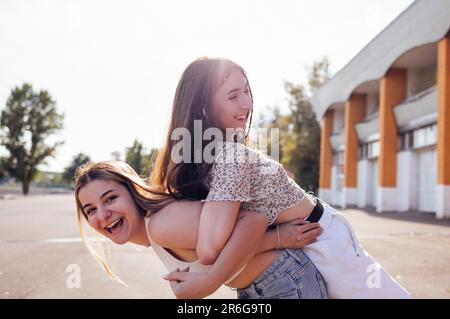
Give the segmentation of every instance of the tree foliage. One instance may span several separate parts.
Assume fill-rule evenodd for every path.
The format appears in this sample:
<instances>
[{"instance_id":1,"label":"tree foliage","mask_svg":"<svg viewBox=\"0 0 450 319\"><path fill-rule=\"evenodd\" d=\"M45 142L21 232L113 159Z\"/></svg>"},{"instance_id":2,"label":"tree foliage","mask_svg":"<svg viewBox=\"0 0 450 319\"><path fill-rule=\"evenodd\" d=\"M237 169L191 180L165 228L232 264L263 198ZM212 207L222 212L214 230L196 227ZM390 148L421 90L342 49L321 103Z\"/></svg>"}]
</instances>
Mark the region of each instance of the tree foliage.
<instances>
[{"instance_id":1,"label":"tree foliage","mask_svg":"<svg viewBox=\"0 0 450 319\"><path fill-rule=\"evenodd\" d=\"M125 154L125 161L141 176L147 177L151 173L156 155L158 150L153 148L148 152L150 153L146 153L142 143L135 139L132 146L126 149Z\"/></svg>"},{"instance_id":2,"label":"tree foliage","mask_svg":"<svg viewBox=\"0 0 450 319\"><path fill-rule=\"evenodd\" d=\"M273 119L270 124L271 127L278 127L280 130L280 159L285 168L292 172L296 181L303 189L316 193L318 188L320 153L320 127L312 107L309 101L312 93L326 81L329 79L329 61L324 57L322 60L315 62L312 66L307 69L308 75L308 86L289 82L285 82L284 86L287 94L287 102L288 110L287 114L281 114L279 107L272 107Z\"/></svg>"},{"instance_id":3,"label":"tree foliage","mask_svg":"<svg viewBox=\"0 0 450 319\"><path fill-rule=\"evenodd\" d=\"M4 178L7 174L5 167L5 165L6 163L4 158L2 157L0 157L0 180Z\"/></svg>"},{"instance_id":4,"label":"tree foliage","mask_svg":"<svg viewBox=\"0 0 450 319\"><path fill-rule=\"evenodd\" d=\"M142 173L142 157L143 145L136 139L135 139L132 146L127 148L126 151L125 158L125 162L128 163L140 176Z\"/></svg>"},{"instance_id":5,"label":"tree foliage","mask_svg":"<svg viewBox=\"0 0 450 319\"><path fill-rule=\"evenodd\" d=\"M71 162L65 169L62 176L63 181L67 183L72 183L74 179L75 173L78 167L86 163L91 161L90 157L87 155L83 153L78 153L80 154L75 155L72 160Z\"/></svg>"},{"instance_id":6,"label":"tree foliage","mask_svg":"<svg viewBox=\"0 0 450 319\"><path fill-rule=\"evenodd\" d=\"M10 95L7 100L6 107L1 111L0 126L0 137L1 143L10 154L4 159L4 167L9 176L16 178L22 183L22 190L25 195L29 192L29 187L30 183L37 172L37 166L45 162L46 158L53 156L58 146L64 143L61 141L50 143L47 139L63 128L63 115L58 113L56 107L56 103L47 91L34 92L31 85L23 83L22 87L17 87L12 90Z\"/></svg>"}]
</instances>

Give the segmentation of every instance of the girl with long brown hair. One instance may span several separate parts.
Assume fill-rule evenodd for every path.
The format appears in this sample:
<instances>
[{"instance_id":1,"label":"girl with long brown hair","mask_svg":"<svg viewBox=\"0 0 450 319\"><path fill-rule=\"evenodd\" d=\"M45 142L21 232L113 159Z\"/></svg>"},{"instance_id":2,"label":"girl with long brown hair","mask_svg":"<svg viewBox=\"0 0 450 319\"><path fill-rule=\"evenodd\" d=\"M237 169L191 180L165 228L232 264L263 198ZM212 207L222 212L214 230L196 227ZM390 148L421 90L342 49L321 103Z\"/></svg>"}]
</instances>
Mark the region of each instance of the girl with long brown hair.
<instances>
[{"instance_id":1,"label":"girl with long brown hair","mask_svg":"<svg viewBox=\"0 0 450 319\"><path fill-rule=\"evenodd\" d=\"M309 257L325 279L330 298L406 298L410 295L377 263L362 249L351 226L344 216L322 201L308 194L293 181L278 162L245 145L253 112L253 96L247 76L243 68L230 60L217 58L201 58L191 63L184 72L178 84L174 100L171 121L165 145L156 162L152 177L152 185L178 199L195 198L204 201L200 216L196 252L201 262L221 271L195 272L171 272L167 278L177 296L189 296L194 291L197 296L205 296L216 290L224 280L221 274L228 273L242 263L242 254L250 254L252 247L244 242L232 241L230 236L236 232L236 223L240 209L258 212L266 219L266 226L282 224L297 219L319 222L325 230L315 243L293 251L295 255L279 253L275 258L267 261L267 269L248 287L238 290L238 295L243 298L259 296L262 290L269 295L273 292L266 287L277 287L276 280L285 276L292 276L300 287L303 282L310 282L310 278L289 274L284 271L284 264ZM256 240L264 234L264 227L257 226L257 215L253 226L240 235L252 234ZM375 283L369 283L374 278Z\"/></svg>"}]
</instances>

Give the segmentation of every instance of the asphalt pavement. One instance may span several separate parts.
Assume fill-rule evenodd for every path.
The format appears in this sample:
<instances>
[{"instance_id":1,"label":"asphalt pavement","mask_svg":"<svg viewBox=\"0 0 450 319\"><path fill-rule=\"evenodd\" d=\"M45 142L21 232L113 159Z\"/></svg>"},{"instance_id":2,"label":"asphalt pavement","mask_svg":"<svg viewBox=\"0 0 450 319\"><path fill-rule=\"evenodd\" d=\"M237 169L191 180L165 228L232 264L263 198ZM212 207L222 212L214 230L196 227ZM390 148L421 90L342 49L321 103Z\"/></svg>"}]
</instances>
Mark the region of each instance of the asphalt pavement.
<instances>
[{"instance_id":1,"label":"asphalt pavement","mask_svg":"<svg viewBox=\"0 0 450 319\"><path fill-rule=\"evenodd\" d=\"M130 244L120 246L112 244L108 245L108 252L113 270L128 286L112 282L87 251L80 237L76 223L74 199L72 194L53 194L24 197L20 196L7 199L0 199L0 298L174 298L169 285L162 277L167 271L151 248L145 248ZM417 298L450 298L450 221L436 221L433 215L418 212L383 214L353 209L348 209L343 211L350 220L365 249ZM236 298L235 292L224 286L209 298ZM105 244L100 241L95 241L99 244Z\"/></svg>"}]
</instances>

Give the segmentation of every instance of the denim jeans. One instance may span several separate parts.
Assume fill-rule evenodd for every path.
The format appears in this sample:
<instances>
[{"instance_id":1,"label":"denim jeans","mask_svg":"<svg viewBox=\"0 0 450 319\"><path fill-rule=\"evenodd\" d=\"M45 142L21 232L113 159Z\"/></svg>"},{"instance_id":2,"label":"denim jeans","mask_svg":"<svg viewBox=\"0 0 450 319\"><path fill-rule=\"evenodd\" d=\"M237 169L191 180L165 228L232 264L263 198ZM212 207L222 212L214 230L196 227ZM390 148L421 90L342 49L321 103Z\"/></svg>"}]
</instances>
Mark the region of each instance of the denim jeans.
<instances>
[{"instance_id":1,"label":"denim jeans","mask_svg":"<svg viewBox=\"0 0 450 319\"><path fill-rule=\"evenodd\" d=\"M252 284L245 288L237 289L238 299L324 299L328 298L325 284L321 275L314 265L307 256L301 249L285 249L273 263L262 273L258 276Z\"/></svg>"}]
</instances>

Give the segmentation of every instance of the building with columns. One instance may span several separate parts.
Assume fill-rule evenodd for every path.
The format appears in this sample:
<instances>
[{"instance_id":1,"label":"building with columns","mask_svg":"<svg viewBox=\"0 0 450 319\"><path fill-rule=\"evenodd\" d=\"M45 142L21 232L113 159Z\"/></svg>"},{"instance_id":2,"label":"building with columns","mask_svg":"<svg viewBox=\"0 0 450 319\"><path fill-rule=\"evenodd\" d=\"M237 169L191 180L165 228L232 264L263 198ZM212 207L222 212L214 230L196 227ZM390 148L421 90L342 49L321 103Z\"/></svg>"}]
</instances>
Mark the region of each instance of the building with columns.
<instances>
[{"instance_id":1,"label":"building with columns","mask_svg":"<svg viewBox=\"0 0 450 319\"><path fill-rule=\"evenodd\" d=\"M450 0L416 0L370 42L346 65L310 98L317 117L321 124L321 151L319 197L330 203L341 207L356 206L361 208L372 207L379 212L395 212L420 211L434 213L437 218L450 218Z\"/></svg>"}]
</instances>

